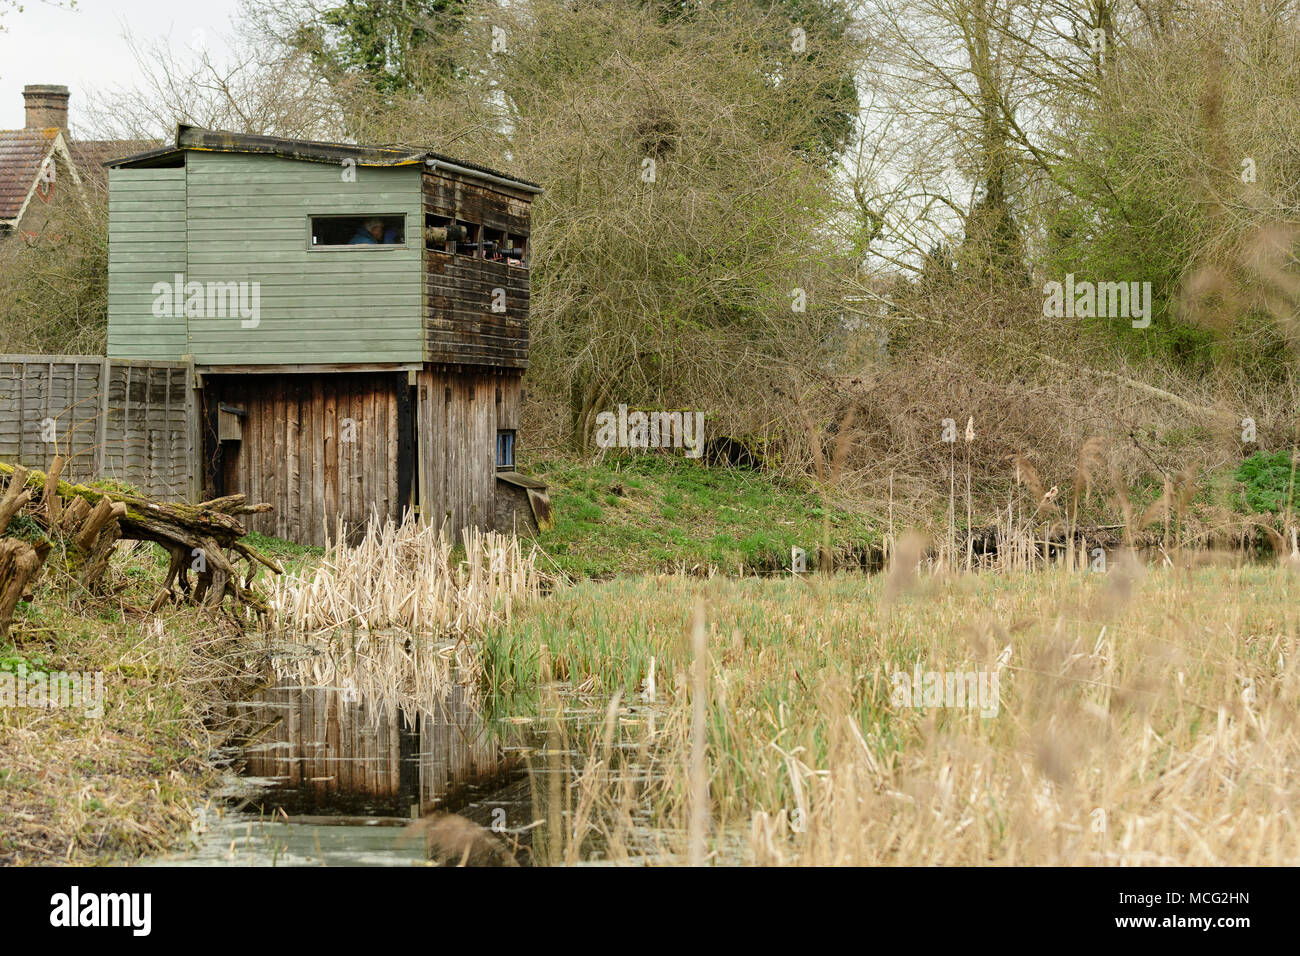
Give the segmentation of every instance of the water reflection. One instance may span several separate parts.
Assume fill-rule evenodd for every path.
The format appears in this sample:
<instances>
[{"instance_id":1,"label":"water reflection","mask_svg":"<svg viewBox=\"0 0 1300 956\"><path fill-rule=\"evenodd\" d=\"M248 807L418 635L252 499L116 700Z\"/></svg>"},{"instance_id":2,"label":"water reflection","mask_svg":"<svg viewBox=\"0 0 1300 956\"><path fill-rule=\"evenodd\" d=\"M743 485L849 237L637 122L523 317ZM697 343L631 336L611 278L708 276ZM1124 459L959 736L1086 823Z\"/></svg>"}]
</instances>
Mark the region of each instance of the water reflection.
<instances>
[{"instance_id":1,"label":"water reflection","mask_svg":"<svg viewBox=\"0 0 1300 956\"><path fill-rule=\"evenodd\" d=\"M233 733L230 769L241 776L199 816L192 848L163 864L262 866L357 865L541 865L595 863L609 857L609 845L589 814L576 813L583 802L581 774L591 758L585 741L597 737L610 714L600 702L571 695L566 706L542 707L552 715L485 721L472 687L452 681L417 709L346 687L294 683L283 679L227 707ZM606 767L597 786L617 790L647 782L644 743L653 736L654 714L642 708L617 707L616 722L633 733L620 734L605 762L617 752L617 767ZM617 857L624 864L664 859L642 810L632 808L621 824Z\"/></svg>"},{"instance_id":2,"label":"water reflection","mask_svg":"<svg viewBox=\"0 0 1300 956\"><path fill-rule=\"evenodd\" d=\"M411 817L413 809L437 807L458 790L503 776L518 762L506 756L496 736L484 725L467 686L452 684L415 714L394 702L376 701L347 688L279 684L232 706L237 717L250 729L242 751L246 774L271 784L255 801L262 811L281 809L290 814L331 813L366 814Z\"/></svg>"}]
</instances>

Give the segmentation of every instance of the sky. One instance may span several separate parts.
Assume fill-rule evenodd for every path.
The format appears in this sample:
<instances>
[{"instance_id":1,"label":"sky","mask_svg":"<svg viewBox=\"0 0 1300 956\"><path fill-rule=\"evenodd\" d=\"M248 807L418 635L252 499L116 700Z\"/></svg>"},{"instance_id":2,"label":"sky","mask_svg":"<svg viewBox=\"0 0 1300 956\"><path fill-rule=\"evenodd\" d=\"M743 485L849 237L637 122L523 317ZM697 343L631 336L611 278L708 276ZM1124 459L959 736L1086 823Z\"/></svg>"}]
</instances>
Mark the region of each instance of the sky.
<instances>
[{"instance_id":1,"label":"sky","mask_svg":"<svg viewBox=\"0 0 1300 956\"><path fill-rule=\"evenodd\" d=\"M124 36L128 32L144 43L161 38L174 45L204 43L215 48L229 32L240 0L78 0L70 10L68 0L57 6L45 0L22 0L22 12L0 0L0 130L24 127L23 85L33 84L60 84L70 87L70 123L75 137L86 91L105 86L135 86L141 74Z\"/></svg>"}]
</instances>

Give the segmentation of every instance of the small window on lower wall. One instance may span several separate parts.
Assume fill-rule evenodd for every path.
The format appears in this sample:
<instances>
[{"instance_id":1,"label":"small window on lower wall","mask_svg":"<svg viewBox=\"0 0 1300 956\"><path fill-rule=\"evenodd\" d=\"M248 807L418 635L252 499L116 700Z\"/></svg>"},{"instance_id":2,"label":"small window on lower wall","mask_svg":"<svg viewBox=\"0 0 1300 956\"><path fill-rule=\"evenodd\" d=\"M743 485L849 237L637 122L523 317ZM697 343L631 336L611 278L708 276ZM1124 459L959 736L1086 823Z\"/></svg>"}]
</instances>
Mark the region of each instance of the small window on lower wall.
<instances>
[{"instance_id":1,"label":"small window on lower wall","mask_svg":"<svg viewBox=\"0 0 1300 956\"><path fill-rule=\"evenodd\" d=\"M515 448L516 430L500 430L497 434L497 470L512 470L515 465Z\"/></svg>"},{"instance_id":2,"label":"small window on lower wall","mask_svg":"<svg viewBox=\"0 0 1300 956\"><path fill-rule=\"evenodd\" d=\"M355 246L363 247L405 245L405 216L398 214L386 215L348 216L323 215L310 217L310 243L312 248Z\"/></svg>"}]
</instances>

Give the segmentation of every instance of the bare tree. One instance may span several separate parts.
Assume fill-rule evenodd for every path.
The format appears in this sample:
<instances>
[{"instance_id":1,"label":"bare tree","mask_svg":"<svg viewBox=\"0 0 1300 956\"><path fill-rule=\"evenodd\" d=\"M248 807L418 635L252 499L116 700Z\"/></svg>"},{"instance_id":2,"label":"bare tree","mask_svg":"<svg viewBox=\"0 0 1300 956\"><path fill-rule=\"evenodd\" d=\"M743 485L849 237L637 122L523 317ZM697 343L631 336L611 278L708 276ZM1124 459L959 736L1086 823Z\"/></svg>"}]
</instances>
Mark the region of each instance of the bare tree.
<instances>
[{"instance_id":1,"label":"bare tree","mask_svg":"<svg viewBox=\"0 0 1300 956\"><path fill-rule=\"evenodd\" d=\"M210 42L201 37L179 49L162 40L143 40L128 34L127 39L142 79L134 85L112 87L90 94L86 111L89 131L96 138L169 139L178 123L248 133L308 138L338 139L343 135L342 115L333 91L322 79L308 55L273 45L244 28L227 38L215 37Z\"/></svg>"}]
</instances>

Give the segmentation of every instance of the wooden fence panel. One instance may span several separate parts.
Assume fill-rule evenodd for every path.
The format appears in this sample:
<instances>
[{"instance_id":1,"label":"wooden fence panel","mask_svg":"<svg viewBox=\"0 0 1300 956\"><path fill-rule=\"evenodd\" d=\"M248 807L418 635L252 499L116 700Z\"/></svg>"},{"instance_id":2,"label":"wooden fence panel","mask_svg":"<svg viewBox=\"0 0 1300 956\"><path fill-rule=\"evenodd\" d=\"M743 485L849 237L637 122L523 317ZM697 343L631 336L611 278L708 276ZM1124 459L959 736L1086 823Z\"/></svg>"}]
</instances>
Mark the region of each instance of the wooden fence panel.
<instances>
[{"instance_id":1,"label":"wooden fence panel","mask_svg":"<svg viewBox=\"0 0 1300 956\"><path fill-rule=\"evenodd\" d=\"M191 369L187 364L133 360L111 360L100 356L36 355L0 355L0 459L45 470L57 453L69 459L63 477L74 482L107 477L132 486L144 494L176 500L196 500L198 488L196 411Z\"/></svg>"}]
</instances>

